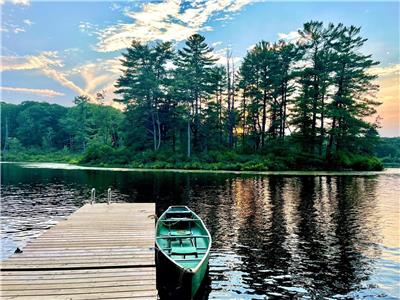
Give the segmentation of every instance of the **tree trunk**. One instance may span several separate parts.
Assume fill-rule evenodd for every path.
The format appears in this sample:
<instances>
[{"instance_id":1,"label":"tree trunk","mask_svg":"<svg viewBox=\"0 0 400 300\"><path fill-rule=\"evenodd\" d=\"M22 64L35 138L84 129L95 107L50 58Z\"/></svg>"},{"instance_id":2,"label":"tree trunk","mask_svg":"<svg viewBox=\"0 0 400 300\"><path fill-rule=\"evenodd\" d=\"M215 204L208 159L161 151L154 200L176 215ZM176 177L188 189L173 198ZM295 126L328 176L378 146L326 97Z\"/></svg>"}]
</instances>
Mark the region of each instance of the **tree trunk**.
<instances>
[{"instance_id":1,"label":"tree trunk","mask_svg":"<svg viewBox=\"0 0 400 300\"><path fill-rule=\"evenodd\" d=\"M217 92L217 100L219 107L218 106L219 112L219 141L220 145L222 145L223 135L222 118L222 89L220 89L218 94ZM218 96L219 93L219 97Z\"/></svg>"},{"instance_id":2,"label":"tree trunk","mask_svg":"<svg viewBox=\"0 0 400 300\"><path fill-rule=\"evenodd\" d=\"M261 137L261 148L263 148L264 147L265 139L266 120L266 111L267 95L266 90L264 90L263 97L263 101L262 116L262 120Z\"/></svg>"},{"instance_id":3,"label":"tree trunk","mask_svg":"<svg viewBox=\"0 0 400 300\"><path fill-rule=\"evenodd\" d=\"M158 135L158 139L157 150L159 150L161 143L161 131L160 122L158 118L158 113L157 116L157 125Z\"/></svg>"},{"instance_id":4,"label":"tree trunk","mask_svg":"<svg viewBox=\"0 0 400 300\"><path fill-rule=\"evenodd\" d=\"M286 124L287 112L287 84L286 82L284 97L283 109L282 126L282 139L286 138L285 137Z\"/></svg>"},{"instance_id":5,"label":"tree trunk","mask_svg":"<svg viewBox=\"0 0 400 300\"><path fill-rule=\"evenodd\" d=\"M231 109L232 111L231 94L232 89L231 80L230 61L230 54L228 50L227 52L227 68L226 66L227 72L227 103L228 107L227 110L228 116L227 120L228 134L228 144L229 148L232 148L233 141L232 122L232 118L231 113L232 115Z\"/></svg>"},{"instance_id":6,"label":"tree trunk","mask_svg":"<svg viewBox=\"0 0 400 300\"><path fill-rule=\"evenodd\" d=\"M154 151L157 151L157 139L156 124L155 119L154 112L151 112L152 123L152 127L153 143L153 147Z\"/></svg>"},{"instance_id":7,"label":"tree trunk","mask_svg":"<svg viewBox=\"0 0 400 300\"><path fill-rule=\"evenodd\" d=\"M317 110L319 93L318 89L319 89L317 76L315 75L314 74L313 90L313 94L312 113L312 119L311 138L311 149L313 154L315 153L316 139L316 128L317 114Z\"/></svg>"},{"instance_id":8,"label":"tree trunk","mask_svg":"<svg viewBox=\"0 0 400 300\"><path fill-rule=\"evenodd\" d=\"M8 118L6 118L5 127L5 137L4 141L3 152L6 152L8 145L9 134L8 125Z\"/></svg>"},{"instance_id":9,"label":"tree trunk","mask_svg":"<svg viewBox=\"0 0 400 300\"><path fill-rule=\"evenodd\" d=\"M243 93L243 113L242 111L243 116L241 117L243 117L242 140L242 145L243 151L245 148L245 143L246 125L246 88L244 88Z\"/></svg>"},{"instance_id":10,"label":"tree trunk","mask_svg":"<svg viewBox=\"0 0 400 300\"><path fill-rule=\"evenodd\" d=\"M325 95L323 93L321 100L321 119L320 136L320 141L319 154L322 155L324 140L325 136L324 127L324 123L325 111L324 113L325 106L324 108L325 104L324 101L326 100L324 99Z\"/></svg>"},{"instance_id":11,"label":"tree trunk","mask_svg":"<svg viewBox=\"0 0 400 300\"><path fill-rule=\"evenodd\" d=\"M188 119L187 126L187 157L191 158L191 132L190 123L190 119Z\"/></svg>"}]
</instances>

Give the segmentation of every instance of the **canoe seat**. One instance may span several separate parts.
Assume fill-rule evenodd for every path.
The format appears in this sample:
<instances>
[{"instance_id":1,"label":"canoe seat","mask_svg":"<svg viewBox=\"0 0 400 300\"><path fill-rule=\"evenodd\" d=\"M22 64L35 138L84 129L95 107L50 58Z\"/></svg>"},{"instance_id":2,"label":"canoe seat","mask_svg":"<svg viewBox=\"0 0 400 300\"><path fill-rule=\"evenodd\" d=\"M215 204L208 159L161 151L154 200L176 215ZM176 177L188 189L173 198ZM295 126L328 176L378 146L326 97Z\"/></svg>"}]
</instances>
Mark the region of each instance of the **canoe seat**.
<instances>
[{"instance_id":1,"label":"canoe seat","mask_svg":"<svg viewBox=\"0 0 400 300\"><path fill-rule=\"evenodd\" d=\"M197 258L198 254L197 249L193 246L190 240L183 240L179 241L175 241L171 242L171 255L183 255L185 259L186 254L187 255L195 255Z\"/></svg>"},{"instance_id":2,"label":"canoe seat","mask_svg":"<svg viewBox=\"0 0 400 300\"><path fill-rule=\"evenodd\" d=\"M170 232L171 236L183 236L190 235L193 233L190 230L182 229L178 230L175 230Z\"/></svg>"}]
</instances>

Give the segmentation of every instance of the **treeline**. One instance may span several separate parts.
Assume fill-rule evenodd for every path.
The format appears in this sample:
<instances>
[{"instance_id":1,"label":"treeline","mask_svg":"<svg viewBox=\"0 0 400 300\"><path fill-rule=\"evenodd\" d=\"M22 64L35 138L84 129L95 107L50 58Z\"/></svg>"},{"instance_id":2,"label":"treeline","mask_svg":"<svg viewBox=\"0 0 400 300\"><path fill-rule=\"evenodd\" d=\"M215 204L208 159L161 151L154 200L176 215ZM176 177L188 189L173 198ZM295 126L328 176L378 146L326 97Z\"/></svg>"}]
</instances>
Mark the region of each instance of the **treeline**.
<instances>
[{"instance_id":1,"label":"treeline","mask_svg":"<svg viewBox=\"0 0 400 300\"><path fill-rule=\"evenodd\" d=\"M370 56L361 54L360 49L366 41L360 34L360 28L341 24L324 26L321 21L303 24L297 43L278 42L272 43L261 41L248 51L240 65L236 65L231 53L227 50L224 66L218 63L212 48L207 45L203 36L197 34L190 36L181 49L175 50L170 42L143 44L135 41L122 56L123 75L116 82L116 100L126 107L123 113L110 107L91 104L86 96L75 97L75 106L69 109L48 105L44 116L14 118L11 111L2 121L3 136L18 140L2 140L3 149L9 147L11 142L20 143L24 146L67 148L73 151L85 151L82 162L129 164L136 162L138 166L147 166L158 162L158 167L178 167L248 169L311 169L332 168L379 169L382 165L373 157L378 136L376 129L378 125L366 121L366 117L375 113L375 106L380 104L373 97L378 88L373 82L376 77L370 74L370 68L378 64ZM19 129L11 123L11 118L17 123L19 118L22 128L35 128L36 133L28 137L24 136L30 129ZM32 114L37 108L30 101L21 105ZM4 126L6 118L8 123L7 135ZM35 121L53 126L39 125Z\"/></svg>"},{"instance_id":2,"label":"treeline","mask_svg":"<svg viewBox=\"0 0 400 300\"><path fill-rule=\"evenodd\" d=\"M395 137L393 138L380 138L379 141L376 146L375 150L375 154L382 162L385 166L392 167L400 167L400 137Z\"/></svg>"},{"instance_id":3,"label":"treeline","mask_svg":"<svg viewBox=\"0 0 400 300\"><path fill-rule=\"evenodd\" d=\"M89 103L89 98L82 96L75 98L73 107L66 107L56 104L51 104L43 102L25 101L18 105L1 102L1 143L3 154L9 150L14 151L26 149L33 149L46 151L63 150L75 152L81 152L86 150L88 145L96 143L116 147L120 146L120 127L123 120L123 113L115 108L109 106L93 104Z\"/></svg>"}]
</instances>

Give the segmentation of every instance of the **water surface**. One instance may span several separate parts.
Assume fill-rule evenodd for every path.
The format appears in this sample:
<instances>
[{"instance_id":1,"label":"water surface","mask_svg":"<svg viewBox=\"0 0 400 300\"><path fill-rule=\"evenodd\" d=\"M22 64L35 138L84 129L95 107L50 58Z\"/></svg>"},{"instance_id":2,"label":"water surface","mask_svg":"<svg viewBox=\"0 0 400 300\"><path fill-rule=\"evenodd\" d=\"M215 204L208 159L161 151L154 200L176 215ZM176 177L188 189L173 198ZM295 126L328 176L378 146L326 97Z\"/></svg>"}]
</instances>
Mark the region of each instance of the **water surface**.
<instances>
[{"instance_id":1,"label":"water surface","mask_svg":"<svg viewBox=\"0 0 400 300\"><path fill-rule=\"evenodd\" d=\"M99 201L105 201L107 188L112 187L114 202L155 202L158 215L171 204L184 204L189 206L203 218L213 236L213 246L210 259L211 299L294 299L400 299L399 197L400 193L400 169L390 169L382 173L259 173L159 172L117 169L107 170L100 168L80 168L58 164L1 164L2 178L1 226L2 258L9 256L16 247L20 248L84 204L89 199L91 187L96 187Z\"/></svg>"}]
</instances>

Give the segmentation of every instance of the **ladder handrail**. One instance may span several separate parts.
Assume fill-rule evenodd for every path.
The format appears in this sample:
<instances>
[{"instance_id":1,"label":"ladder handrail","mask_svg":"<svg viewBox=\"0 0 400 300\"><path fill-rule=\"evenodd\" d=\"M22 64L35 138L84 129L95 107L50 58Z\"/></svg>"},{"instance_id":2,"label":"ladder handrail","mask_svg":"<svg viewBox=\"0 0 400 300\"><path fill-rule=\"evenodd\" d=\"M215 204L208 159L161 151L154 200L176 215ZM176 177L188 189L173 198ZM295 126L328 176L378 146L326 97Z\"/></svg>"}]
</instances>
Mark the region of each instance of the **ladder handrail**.
<instances>
[{"instance_id":1,"label":"ladder handrail","mask_svg":"<svg viewBox=\"0 0 400 300\"><path fill-rule=\"evenodd\" d=\"M107 198L107 204L110 204L111 202L111 188L108 188L108 189L107 193L108 191Z\"/></svg>"},{"instance_id":2,"label":"ladder handrail","mask_svg":"<svg viewBox=\"0 0 400 300\"><path fill-rule=\"evenodd\" d=\"M91 191L91 202L89 203L94 204L95 202L96 196L96 192L95 188L92 188Z\"/></svg>"}]
</instances>

